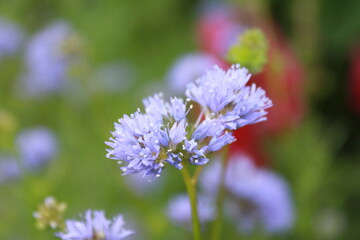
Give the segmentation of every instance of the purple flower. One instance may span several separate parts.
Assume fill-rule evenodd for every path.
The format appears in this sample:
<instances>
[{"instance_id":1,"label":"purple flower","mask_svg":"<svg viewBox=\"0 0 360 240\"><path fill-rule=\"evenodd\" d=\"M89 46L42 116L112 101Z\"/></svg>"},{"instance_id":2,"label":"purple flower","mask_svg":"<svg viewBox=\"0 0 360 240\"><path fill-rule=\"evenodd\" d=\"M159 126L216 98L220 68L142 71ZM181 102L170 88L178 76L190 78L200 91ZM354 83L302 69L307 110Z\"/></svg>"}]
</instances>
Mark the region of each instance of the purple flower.
<instances>
[{"instance_id":1,"label":"purple flower","mask_svg":"<svg viewBox=\"0 0 360 240\"><path fill-rule=\"evenodd\" d=\"M170 200L166 212L169 218L176 224L184 226L191 226L191 208L189 199L187 195L178 195ZM199 194L198 203L198 210L199 218L202 223L208 222L214 219L214 203L208 198Z\"/></svg>"},{"instance_id":2,"label":"purple flower","mask_svg":"<svg viewBox=\"0 0 360 240\"><path fill-rule=\"evenodd\" d=\"M119 119L119 123L115 123L115 131L111 133L114 137L105 143L113 149L108 149L107 157L110 158L123 161L129 164L121 168L125 174L131 174L145 171L144 176L148 176L159 177L167 162L180 170L182 168L181 159L181 153L176 151L185 137L187 124L185 119L186 111L186 104L180 99L172 98L170 103L164 101L161 94L157 94L152 97L145 99L144 102L146 113L141 113L140 109L130 116L126 115Z\"/></svg>"},{"instance_id":3,"label":"purple flower","mask_svg":"<svg viewBox=\"0 0 360 240\"><path fill-rule=\"evenodd\" d=\"M199 53L192 54L188 54L180 57L175 63L170 70L168 78L169 82L170 88L174 92L183 94L187 84L195 80L206 72L206 70L212 68L216 63L216 59L210 55L203 54Z\"/></svg>"},{"instance_id":4,"label":"purple flower","mask_svg":"<svg viewBox=\"0 0 360 240\"><path fill-rule=\"evenodd\" d=\"M1 156L0 157L0 183L2 183L10 181L17 179L20 175L20 168L15 158L11 156L7 155L3 155Z\"/></svg>"},{"instance_id":5,"label":"purple flower","mask_svg":"<svg viewBox=\"0 0 360 240\"><path fill-rule=\"evenodd\" d=\"M39 127L31 129L24 130L17 136L17 144L19 151L21 160L26 168L33 170L37 170L43 168L49 161L53 159L57 152L57 142L56 138L52 132L48 129L43 127Z\"/></svg>"},{"instance_id":6,"label":"purple flower","mask_svg":"<svg viewBox=\"0 0 360 240\"><path fill-rule=\"evenodd\" d=\"M230 213L231 217L237 221L239 227L244 232L252 232L258 225L266 231L270 233L282 232L291 228L294 220L294 211L289 188L284 179L269 170L256 168L248 157L244 155L239 155L230 159L227 169L225 181L225 186L228 192L232 196L231 201L228 202L227 207L231 208ZM210 197L214 197L218 189L221 167L218 161L204 172L200 180L202 188Z\"/></svg>"},{"instance_id":7,"label":"purple flower","mask_svg":"<svg viewBox=\"0 0 360 240\"><path fill-rule=\"evenodd\" d=\"M162 121L164 117L167 118L173 118L176 122L180 121L184 119L187 113L186 109L186 105L183 100L184 99L174 97L170 99L170 103L164 101L162 93L159 93L145 99L143 101L145 108L146 113L151 117L154 118L155 121L160 122ZM192 108L192 106L189 107Z\"/></svg>"},{"instance_id":8,"label":"purple flower","mask_svg":"<svg viewBox=\"0 0 360 240\"><path fill-rule=\"evenodd\" d=\"M157 94L144 100L145 109L146 113L141 113L140 109L130 116L126 115L119 119L119 123L115 123L115 131L111 133L114 137L105 143L113 149L108 149L107 157L113 159L128 163L128 165L121 168L125 174L132 174L144 171L144 176L148 176L159 177L164 167L169 164L179 169L183 169L182 161L188 161L192 164L197 165L202 165L208 162L208 158L204 155L220 149L225 145L230 143L235 140L231 133L225 132L223 125L220 120L207 120L203 122L198 126L194 126L195 130L189 139L188 133L186 117L188 112L186 104L182 99L176 98L171 98L170 102L165 102L161 94Z\"/></svg>"},{"instance_id":9,"label":"purple flower","mask_svg":"<svg viewBox=\"0 0 360 240\"><path fill-rule=\"evenodd\" d=\"M217 119L206 119L198 126L196 128L192 135L190 140L185 139L184 149L190 153L189 158L190 163L197 165L203 165L209 161L209 159L205 157L205 154L218 151L224 146L233 142L235 139L231 133L224 131L225 129L221 121ZM207 144L202 144L203 142L207 142ZM200 148L198 143L200 143Z\"/></svg>"},{"instance_id":10,"label":"purple flower","mask_svg":"<svg viewBox=\"0 0 360 240\"><path fill-rule=\"evenodd\" d=\"M71 65L74 63L74 52L77 51L78 44L76 36L70 26L63 22L57 22L50 25L38 33L30 40L26 49L26 54L25 58L26 62L26 71L22 79L28 94L36 96L44 94L58 91L66 86L69 78L69 73Z\"/></svg>"},{"instance_id":11,"label":"purple flower","mask_svg":"<svg viewBox=\"0 0 360 240\"><path fill-rule=\"evenodd\" d=\"M112 133L113 137L106 144L113 149L108 149L107 157L127 163L122 169L126 175L144 171L144 176L159 177L164 167L169 164L179 169L183 167L183 160L195 165L205 165L208 161L207 154L218 151L235 140L234 136L228 131L250 124L265 120L265 109L271 106L271 101L265 96L265 92L259 88L244 86L250 77L246 70L234 66L226 72L217 67L200 78L194 83L189 83L186 95L202 106L203 110L195 123L188 123L186 117L192 106L186 107L190 99L185 100L178 98L172 97L169 102L164 101L162 94L156 94L144 100L145 114L139 110L130 116L125 115L115 125L115 129ZM203 120L203 113L205 113L205 120Z\"/></svg>"},{"instance_id":12,"label":"purple flower","mask_svg":"<svg viewBox=\"0 0 360 240\"><path fill-rule=\"evenodd\" d=\"M280 232L290 229L293 223L294 214L292 202L288 186L284 179L269 170L263 169L257 169L250 160L244 158L243 160L231 161L231 165L228 167L226 181L227 188L235 195L248 202L252 209L247 209L240 206L240 211L243 212L243 216L247 219L242 226L241 213L239 223L241 228L251 231L255 226L258 221L267 232Z\"/></svg>"},{"instance_id":13,"label":"purple flower","mask_svg":"<svg viewBox=\"0 0 360 240\"><path fill-rule=\"evenodd\" d=\"M124 229L124 223L123 218L120 214L112 220L107 220L103 211L94 211L88 210L85 214L83 221L70 220L66 221L66 230L62 233L58 233L55 235L63 240L86 240L90 239L109 240L118 240L123 239L134 232L129 230Z\"/></svg>"},{"instance_id":14,"label":"purple flower","mask_svg":"<svg viewBox=\"0 0 360 240\"><path fill-rule=\"evenodd\" d=\"M253 84L250 86L245 86L251 76L245 68L233 65L229 70L225 71L216 66L194 82L189 84L186 91L186 96L201 105L206 117L211 119L216 118L221 119L224 125L227 129L234 130L249 124L253 124L262 121L266 120L266 109L272 106L272 101L265 96L265 91L260 88L258 88Z\"/></svg>"},{"instance_id":15,"label":"purple flower","mask_svg":"<svg viewBox=\"0 0 360 240\"><path fill-rule=\"evenodd\" d=\"M22 31L18 26L11 22L7 20L3 19L0 18L0 59L3 59L4 57L12 55L16 53L20 47L23 41L24 36Z\"/></svg>"}]
</instances>

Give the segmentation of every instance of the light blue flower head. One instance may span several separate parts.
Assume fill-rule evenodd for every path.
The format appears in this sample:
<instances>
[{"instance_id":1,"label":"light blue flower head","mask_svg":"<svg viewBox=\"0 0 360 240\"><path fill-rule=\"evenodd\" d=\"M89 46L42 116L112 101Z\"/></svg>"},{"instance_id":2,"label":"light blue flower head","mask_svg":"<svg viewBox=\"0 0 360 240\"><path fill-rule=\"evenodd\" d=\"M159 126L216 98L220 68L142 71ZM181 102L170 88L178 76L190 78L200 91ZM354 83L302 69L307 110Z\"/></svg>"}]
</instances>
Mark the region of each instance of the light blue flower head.
<instances>
[{"instance_id":1,"label":"light blue flower head","mask_svg":"<svg viewBox=\"0 0 360 240\"><path fill-rule=\"evenodd\" d=\"M252 124L266 120L266 109L272 106L272 103L270 99L265 96L265 91L260 88L258 88L253 84L250 86L245 86L250 77L246 68L242 68L238 65L233 65L229 70L225 71L216 66L210 71L192 83L188 84L186 92L186 96L201 105L206 117L211 119L216 118L221 119L225 127L230 130L234 130L249 124Z\"/></svg>"},{"instance_id":2,"label":"light blue flower head","mask_svg":"<svg viewBox=\"0 0 360 240\"><path fill-rule=\"evenodd\" d=\"M211 68L216 64L216 60L213 56L205 54L199 53L192 53L179 57L171 68L168 75L169 87L173 92L183 94L186 88L186 85L204 74L207 70Z\"/></svg>"},{"instance_id":3,"label":"light blue flower head","mask_svg":"<svg viewBox=\"0 0 360 240\"><path fill-rule=\"evenodd\" d=\"M42 168L54 158L57 153L58 149L58 145L57 140L53 132L48 129L44 127L39 127L35 128L23 130L18 136L17 139L17 146L19 150L21 160L25 167L31 170L38 170Z\"/></svg>"},{"instance_id":4,"label":"light blue flower head","mask_svg":"<svg viewBox=\"0 0 360 240\"><path fill-rule=\"evenodd\" d=\"M205 165L209 160L207 154L218 151L235 140L231 131L243 126L265 120L265 109L271 106L271 102L265 95L263 90L252 85L251 87L245 86L250 76L245 68L241 70L238 66L234 66L226 72L217 67L208 72L194 83L190 83L186 93L189 98L185 101L180 98L171 98L169 102L164 101L162 94L156 94L143 100L145 108L145 114L139 110L130 116L125 115L115 125L115 129L112 133L113 137L106 144L112 148L108 150L107 157L128 165L121 167L125 175L144 171L144 176L159 177L164 167L169 164L181 170L184 162L194 165ZM188 121L187 116L193 105L187 107L187 103L192 100L201 105L202 110L197 118L196 122Z\"/></svg>"},{"instance_id":5,"label":"light blue flower head","mask_svg":"<svg viewBox=\"0 0 360 240\"><path fill-rule=\"evenodd\" d=\"M113 136L107 144L113 149L108 149L107 157L113 159L129 164L121 168L125 174L131 174L144 171L144 176L159 177L166 164L169 164L179 169L183 167L182 161L187 160L192 164L199 165L205 164L209 159L204 155L220 149L225 145L235 140L229 132L224 132L224 128L220 121L216 120L208 120L198 125L192 125L193 130L191 130L186 119L186 116L192 106L187 107L187 102L179 98L171 98L169 102L164 101L162 94L156 94L144 100L145 113L141 113L140 109L130 116L126 115L119 119L119 123L115 123L115 131L111 133Z\"/></svg>"},{"instance_id":6,"label":"light blue flower head","mask_svg":"<svg viewBox=\"0 0 360 240\"><path fill-rule=\"evenodd\" d=\"M221 149L226 145L236 141L232 133L226 131L221 121L217 119L206 119L197 126L194 131L192 135L190 140L185 139L184 149L190 153L189 158L190 163L196 165L203 165L209 161L205 154L217 151ZM203 143L206 142L206 144Z\"/></svg>"},{"instance_id":7,"label":"light blue flower head","mask_svg":"<svg viewBox=\"0 0 360 240\"><path fill-rule=\"evenodd\" d=\"M248 204L240 205L240 213L237 218L238 219L239 227L244 231L251 232L258 224L266 231L270 233L282 232L288 230L292 227L294 219L294 210L290 192L288 185L284 179L272 171L265 169L257 169L249 159L244 156L242 160L230 161L231 164L229 165L226 180L226 184L229 190L230 191ZM246 205L251 207L247 210Z\"/></svg>"},{"instance_id":8,"label":"light blue flower head","mask_svg":"<svg viewBox=\"0 0 360 240\"><path fill-rule=\"evenodd\" d=\"M181 158L181 153L177 151L186 136L186 131L187 123L185 117L187 113L186 106L182 99L172 98L170 102L165 102L161 94L157 94L144 100L145 109L146 113L141 113L140 109L130 116L126 115L119 119L119 123L115 123L115 131L111 133L113 136L107 144L113 149L108 149L107 157L128 163L128 165L121 168L125 174L130 174L144 171L144 176L148 176L159 177L166 163L168 163L179 169L182 169Z\"/></svg>"},{"instance_id":9,"label":"light blue flower head","mask_svg":"<svg viewBox=\"0 0 360 240\"><path fill-rule=\"evenodd\" d=\"M76 58L76 54L74 54L78 49L78 39L70 26L64 22L57 22L48 26L35 35L29 42L26 48L25 62L26 70L21 79L25 87L26 93L33 96L37 96L49 93L54 93L64 88L68 84L69 76L69 72L73 63Z\"/></svg>"},{"instance_id":10,"label":"light blue flower head","mask_svg":"<svg viewBox=\"0 0 360 240\"><path fill-rule=\"evenodd\" d=\"M10 56L16 53L19 49L23 41L24 37L24 35L22 31L18 26L11 22L7 20L0 18L0 59L2 59L5 57Z\"/></svg>"},{"instance_id":11,"label":"light blue flower head","mask_svg":"<svg viewBox=\"0 0 360 240\"><path fill-rule=\"evenodd\" d=\"M248 156L243 154L239 154L229 159L225 180L225 186L231 197L227 203L227 206L230 217L236 221L241 232L250 233L257 227L261 227L266 233L273 233L282 232L288 230L292 227L294 219L294 210L289 187L285 180L275 173L269 170L257 168ZM200 179L201 187L204 192L208 194L209 198L214 198L218 190L219 186L220 173L222 168L220 162L216 162L204 171Z\"/></svg>"},{"instance_id":12,"label":"light blue flower head","mask_svg":"<svg viewBox=\"0 0 360 240\"><path fill-rule=\"evenodd\" d=\"M166 213L170 220L176 224L181 226L185 226L190 227L191 225L191 209L189 197L186 195L179 195L172 198L169 203L166 209ZM215 216L215 205L212 199L208 198L203 195L199 195L198 200L198 208L199 206L198 212L201 223L205 223L213 220Z\"/></svg>"},{"instance_id":13,"label":"light blue flower head","mask_svg":"<svg viewBox=\"0 0 360 240\"><path fill-rule=\"evenodd\" d=\"M21 173L20 168L18 163L14 157L9 155L1 155L0 158L0 184L3 183L11 181L17 179L20 175Z\"/></svg>"},{"instance_id":14,"label":"light blue flower head","mask_svg":"<svg viewBox=\"0 0 360 240\"><path fill-rule=\"evenodd\" d=\"M107 240L117 240L124 239L134 232L123 228L125 223L122 216L120 214L112 220L107 220L103 211L96 211L88 210L85 214L83 221L70 220L66 221L66 230L62 233L58 233L55 235L63 240L86 240L90 239Z\"/></svg>"}]
</instances>

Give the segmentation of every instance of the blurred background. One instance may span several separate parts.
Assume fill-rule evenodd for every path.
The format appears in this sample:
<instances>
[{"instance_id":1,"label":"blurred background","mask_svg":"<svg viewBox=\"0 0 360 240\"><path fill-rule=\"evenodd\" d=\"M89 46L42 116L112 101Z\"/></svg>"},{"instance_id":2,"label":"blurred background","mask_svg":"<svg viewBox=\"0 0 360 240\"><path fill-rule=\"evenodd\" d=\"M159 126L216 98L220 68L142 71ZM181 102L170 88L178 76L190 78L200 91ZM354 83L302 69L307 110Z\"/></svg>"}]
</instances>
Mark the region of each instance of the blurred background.
<instances>
[{"instance_id":1,"label":"blurred background","mask_svg":"<svg viewBox=\"0 0 360 240\"><path fill-rule=\"evenodd\" d=\"M224 68L229 67L231 62L226 54L245 30L253 28L261 29L266 38L267 48L264 66L254 70L250 81L264 88L274 104L269 113L268 121L241 129L235 133L238 140L231 146L230 155L235 159L246 156L255 170L263 170L277 176L284 184L289 209L285 210L276 191L268 184L257 195L261 203L239 193L235 196L236 200L225 207L241 206L243 216L254 208L250 227L243 226L247 220L225 214L223 239L357 239L360 235L360 161L360 0L262 0L214 1L178 0L126 1L63 0L59 1L33 0L0 1L0 239L12 240L25 239L56 239L51 231L40 231L32 214L48 195L67 203L66 219L76 218L87 209L104 209L110 218L120 213L124 215L127 227L137 232L128 239L191 239L186 216L175 217L182 212L181 206L171 205L176 213L169 213L169 205L174 197L186 192L178 169L167 168L158 180L151 182L132 176L122 176L115 161L107 159L105 142L110 137L114 122L125 114L133 113L141 104L142 99L161 90L167 95L183 96L186 84L216 64ZM288 213L284 224L275 229L270 227L277 214L274 209L269 221L261 214L263 205L272 207L275 203L277 209ZM210 235L211 217L208 223L204 220L204 233ZM239 63L246 66L251 55L239 58Z\"/></svg>"}]
</instances>

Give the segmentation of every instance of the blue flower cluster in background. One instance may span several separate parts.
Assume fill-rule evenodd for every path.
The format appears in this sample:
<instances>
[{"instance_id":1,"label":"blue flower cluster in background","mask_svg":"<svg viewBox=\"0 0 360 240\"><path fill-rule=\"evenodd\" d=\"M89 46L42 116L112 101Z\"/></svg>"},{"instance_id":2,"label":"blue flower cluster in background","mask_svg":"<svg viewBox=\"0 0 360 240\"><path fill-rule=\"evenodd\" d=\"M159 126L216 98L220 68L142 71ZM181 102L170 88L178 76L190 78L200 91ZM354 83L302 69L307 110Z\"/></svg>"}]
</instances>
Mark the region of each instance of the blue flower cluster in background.
<instances>
[{"instance_id":1,"label":"blue flower cluster in background","mask_svg":"<svg viewBox=\"0 0 360 240\"><path fill-rule=\"evenodd\" d=\"M17 143L19 151L20 158L27 169L34 170L39 170L45 167L48 162L56 156L58 149L58 145L57 140L53 133L49 129L42 127L24 130L18 135L17 139Z\"/></svg>"},{"instance_id":2,"label":"blue flower cluster in background","mask_svg":"<svg viewBox=\"0 0 360 240\"><path fill-rule=\"evenodd\" d=\"M189 228L191 225L191 210L189 197L184 194L180 194L182 195L177 195L171 198L166 209L166 213L170 220L176 224L185 227ZM199 195L198 202L199 207L198 212L199 210L199 216L201 223L205 224L215 219L215 211L213 199L205 195Z\"/></svg>"},{"instance_id":3,"label":"blue flower cluster in background","mask_svg":"<svg viewBox=\"0 0 360 240\"><path fill-rule=\"evenodd\" d=\"M287 231L293 226L294 218L294 212L293 203L289 186L283 178L275 173L267 169L260 169L253 165L253 161L247 156L240 152L230 157L225 176L225 185L226 189L229 193L229 197L225 206L227 210L228 217L238 225L240 232L251 233L255 231L259 227L265 231L271 233L279 233ZM219 190L219 183L221 168L219 161L215 161L209 168L205 170L200 180L202 191L210 198L214 198Z\"/></svg>"},{"instance_id":4,"label":"blue flower cluster in background","mask_svg":"<svg viewBox=\"0 0 360 240\"><path fill-rule=\"evenodd\" d=\"M44 169L56 156L58 152L58 142L56 137L53 132L49 129L45 127L41 126L41 127L30 128L22 131L17 136L15 145L17 154L11 155L5 155L0 157L0 183L18 179L22 173L29 172L37 172Z\"/></svg>"},{"instance_id":5,"label":"blue flower cluster in background","mask_svg":"<svg viewBox=\"0 0 360 240\"><path fill-rule=\"evenodd\" d=\"M1 60L6 57L12 56L18 52L23 42L24 38L24 34L22 29L14 23L13 23L8 20L1 18L0 21L0 60Z\"/></svg>"},{"instance_id":6,"label":"blue flower cluster in background","mask_svg":"<svg viewBox=\"0 0 360 240\"><path fill-rule=\"evenodd\" d=\"M21 79L24 85L26 93L31 96L37 96L57 92L69 85L69 82L71 67L78 57L79 48L79 38L69 24L64 22L56 22L51 24L44 29L37 33L30 39L26 47L25 60L25 72Z\"/></svg>"},{"instance_id":7,"label":"blue flower cluster in background","mask_svg":"<svg viewBox=\"0 0 360 240\"><path fill-rule=\"evenodd\" d=\"M197 53L190 53L192 54L187 54L183 56L179 57L173 65L168 74L168 78L169 90L170 90L176 93L181 94L185 91L187 83L194 81L202 75L209 69L213 67L217 62L213 56L205 54Z\"/></svg>"},{"instance_id":8,"label":"blue flower cluster in background","mask_svg":"<svg viewBox=\"0 0 360 240\"><path fill-rule=\"evenodd\" d=\"M19 164L15 158L15 157L7 155L4 155L0 156L0 184L3 183L17 179L20 175L21 171L19 165Z\"/></svg>"}]
</instances>

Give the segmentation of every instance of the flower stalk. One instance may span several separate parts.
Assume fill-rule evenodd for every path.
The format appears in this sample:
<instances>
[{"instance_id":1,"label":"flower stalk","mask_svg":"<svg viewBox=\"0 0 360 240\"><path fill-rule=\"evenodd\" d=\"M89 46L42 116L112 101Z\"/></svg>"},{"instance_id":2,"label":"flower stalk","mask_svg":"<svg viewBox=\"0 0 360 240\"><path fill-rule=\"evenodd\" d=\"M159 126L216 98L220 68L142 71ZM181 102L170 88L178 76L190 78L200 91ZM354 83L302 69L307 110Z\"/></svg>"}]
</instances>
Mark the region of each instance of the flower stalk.
<instances>
[{"instance_id":1,"label":"flower stalk","mask_svg":"<svg viewBox=\"0 0 360 240\"><path fill-rule=\"evenodd\" d=\"M192 178L187 164L184 164L184 168L181 171L186 187L187 192L190 200L191 209L192 217L193 240L201 240L201 235L200 222L198 212L197 199L196 182L197 184L196 178Z\"/></svg>"},{"instance_id":2,"label":"flower stalk","mask_svg":"<svg viewBox=\"0 0 360 240\"><path fill-rule=\"evenodd\" d=\"M212 235L212 240L217 240L221 239L222 226L223 214L223 206L225 195L225 182L226 174L229 152L229 145L228 145L223 148L222 162L222 167L221 171L219 188L218 190L216 202L216 218L213 224L212 228L212 232L211 237Z\"/></svg>"}]
</instances>

